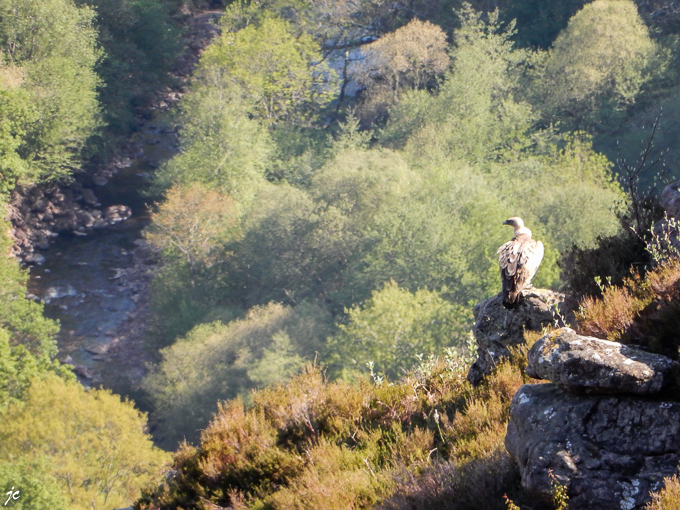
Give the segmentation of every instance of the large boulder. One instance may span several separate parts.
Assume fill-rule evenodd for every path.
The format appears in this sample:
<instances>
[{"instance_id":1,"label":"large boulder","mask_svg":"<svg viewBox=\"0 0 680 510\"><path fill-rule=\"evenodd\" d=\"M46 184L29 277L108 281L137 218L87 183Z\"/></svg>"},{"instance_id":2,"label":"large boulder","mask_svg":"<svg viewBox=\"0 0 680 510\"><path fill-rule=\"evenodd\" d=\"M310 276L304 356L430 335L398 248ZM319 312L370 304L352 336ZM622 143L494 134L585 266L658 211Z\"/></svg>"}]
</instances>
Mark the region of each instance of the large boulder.
<instances>
[{"instance_id":1,"label":"large boulder","mask_svg":"<svg viewBox=\"0 0 680 510\"><path fill-rule=\"evenodd\" d=\"M518 307L514 309L508 309L504 308L501 292L496 296L481 302L474 307L473 313L475 321L473 328L473 333L478 346L477 351L478 357L471 367L468 373L468 380L475 385L479 384L486 375L490 374L494 367L504 358L510 355L509 347L525 344L524 335L525 330L540 331L547 326L562 325L558 310L564 299L564 295L553 291L542 289L531 289L523 292L523 296Z\"/></svg>"},{"instance_id":2,"label":"large boulder","mask_svg":"<svg viewBox=\"0 0 680 510\"><path fill-rule=\"evenodd\" d=\"M585 391L589 393L623 393L643 395L655 394L674 381L680 364L664 356L650 353L618 343L580 335L568 328L562 328L547 334L537 341L528 352L527 375L537 379L546 379L565 389L573 391Z\"/></svg>"},{"instance_id":3,"label":"large boulder","mask_svg":"<svg viewBox=\"0 0 680 510\"><path fill-rule=\"evenodd\" d=\"M522 386L513 398L505 442L507 450L518 462L524 488L549 501L551 494L551 471L559 483L567 486L571 510L630 510L642 508L650 498L649 493L660 489L663 478L676 473L680 462L680 403L644 399L637 396L611 396L577 395L563 390L552 383Z\"/></svg>"}]
</instances>

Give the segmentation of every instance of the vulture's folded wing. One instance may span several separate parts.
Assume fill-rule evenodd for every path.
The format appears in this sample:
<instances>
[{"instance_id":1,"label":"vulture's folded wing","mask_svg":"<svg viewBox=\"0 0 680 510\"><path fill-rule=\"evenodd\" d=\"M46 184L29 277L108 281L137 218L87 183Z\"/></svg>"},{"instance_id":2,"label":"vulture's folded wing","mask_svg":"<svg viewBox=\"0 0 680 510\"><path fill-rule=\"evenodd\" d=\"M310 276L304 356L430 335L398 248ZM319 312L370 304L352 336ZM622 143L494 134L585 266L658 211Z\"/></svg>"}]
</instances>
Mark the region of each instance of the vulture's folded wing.
<instances>
[{"instance_id":1,"label":"vulture's folded wing","mask_svg":"<svg viewBox=\"0 0 680 510\"><path fill-rule=\"evenodd\" d=\"M543 242L531 239L530 241L524 243L524 246L522 250L522 258L521 265L523 266L523 270L526 274L525 279L526 284L529 283L536 273L542 261L544 254L544 247Z\"/></svg>"}]
</instances>

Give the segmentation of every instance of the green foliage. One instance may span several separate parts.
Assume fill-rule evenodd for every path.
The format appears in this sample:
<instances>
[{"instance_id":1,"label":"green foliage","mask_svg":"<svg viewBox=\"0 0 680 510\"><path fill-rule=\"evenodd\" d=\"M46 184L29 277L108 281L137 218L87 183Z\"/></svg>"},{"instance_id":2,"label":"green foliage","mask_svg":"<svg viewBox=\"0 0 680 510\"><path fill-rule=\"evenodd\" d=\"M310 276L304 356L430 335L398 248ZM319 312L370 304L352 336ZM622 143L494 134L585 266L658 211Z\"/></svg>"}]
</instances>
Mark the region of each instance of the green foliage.
<instances>
[{"instance_id":1,"label":"green foliage","mask_svg":"<svg viewBox=\"0 0 680 510\"><path fill-rule=\"evenodd\" d=\"M11 242L7 235L3 235L0 239L0 280L3 284L0 288L0 327L4 328L23 343L32 354L39 356L46 356L50 357L56 355L56 345L53 340L53 336L58 330L58 324L42 316L43 305L25 298L26 289L27 271L21 270L17 261L6 256ZM0 227L4 230L8 229L7 223L1 222Z\"/></svg>"},{"instance_id":2,"label":"green foliage","mask_svg":"<svg viewBox=\"0 0 680 510\"><path fill-rule=\"evenodd\" d=\"M538 73L541 106L549 119L562 121L565 128L584 128L591 123L607 122L615 125L615 112L634 102L642 87L649 80L651 69L664 66L659 47L651 38L648 30L638 14L636 4L630 0L597 0L588 4L572 18L564 31L557 37L544 65L543 71Z\"/></svg>"},{"instance_id":3,"label":"green foliage","mask_svg":"<svg viewBox=\"0 0 680 510\"><path fill-rule=\"evenodd\" d=\"M289 23L279 18L267 16L256 25L249 25L235 33L227 31L207 49L202 58L197 74L205 79L220 79L227 83L237 86L252 108L250 112L258 118L271 122L279 120L303 120L309 110L323 105L327 100L327 80L332 78L332 72L321 64L322 58L318 48L311 37L305 34L298 35Z\"/></svg>"},{"instance_id":4,"label":"green foliage","mask_svg":"<svg viewBox=\"0 0 680 510\"><path fill-rule=\"evenodd\" d=\"M75 378L67 368L61 366L54 358L57 352L57 346L54 336L59 329L58 323L44 317L42 305L26 298L26 282L28 275L25 270L21 270L17 261L6 256L11 240L4 234L0 238L0 314L0 406L23 398L32 378L54 373L68 379ZM4 231L8 230L7 223L0 221L0 230Z\"/></svg>"},{"instance_id":5,"label":"green foliage","mask_svg":"<svg viewBox=\"0 0 680 510\"><path fill-rule=\"evenodd\" d=\"M412 367L420 356L440 352L446 347L462 347L470 329L470 312L462 307L446 301L437 293L423 289L412 293L399 287L394 281L390 281L379 291L374 291L371 298L360 307L356 306L346 311L348 317L346 324L341 324L339 334L327 343L327 357L332 367L341 367L347 370L363 370L367 363L373 362L377 371L396 379L406 370Z\"/></svg>"},{"instance_id":6,"label":"green foliage","mask_svg":"<svg viewBox=\"0 0 680 510\"><path fill-rule=\"evenodd\" d=\"M168 190L165 200L152 215L150 224L144 232L145 237L163 256L163 267L155 273L152 285L152 307L156 315L163 318L158 332L161 337L173 339L185 333L214 309L213 297L218 283L214 265L224 257L225 244L239 237L239 213L237 204L229 197L196 183L186 186L177 185ZM158 343L166 345L170 342L162 340Z\"/></svg>"},{"instance_id":7,"label":"green foliage","mask_svg":"<svg viewBox=\"0 0 680 510\"><path fill-rule=\"evenodd\" d=\"M549 471L549 476L551 480L551 490L553 503L556 510L567 510L569 505L569 498L567 494L568 487L559 482L559 481L551 471Z\"/></svg>"},{"instance_id":8,"label":"green foliage","mask_svg":"<svg viewBox=\"0 0 680 510\"><path fill-rule=\"evenodd\" d=\"M331 145L336 145L326 131L320 129L284 123L278 123L270 131L276 148L268 164L266 177L270 182L279 183L285 183L304 188L309 186L313 174L324 165L330 154Z\"/></svg>"},{"instance_id":9,"label":"green foliage","mask_svg":"<svg viewBox=\"0 0 680 510\"><path fill-rule=\"evenodd\" d=\"M104 83L100 90L100 99L104 108L104 118L107 128L106 137L127 135L136 127L134 108L142 105L149 100L152 94L170 82L170 73L181 48L181 30L170 18L174 8L170 0L75 0L77 5L86 5L95 10L97 27L99 34L98 41L104 49L105 55L98 63L97 70ZM111 143L108 139L100 143Z\"/></svg>"},{"instance_id":10,"label":"green foliage","mask_svg":"<svg viewBox=\"0 0 680 510\"><path fill-rule=\"evenodd\" d=\"M156 176L157 187L168 188L173 184L188 185L193 181L231 196L244 208L248 206L257 188L264 180L265 167L272 149L270 137L262 125L257 120L248 118L248 106L238 90L226 83L221 76L205 76L181 102L183 127L181 133L182 152L159 169Z\"/></svg>"},{"instance_id":11,"label":"green foliage","mask_svg":"<svg viewBox=\"0 0 680 510\"><path fill-rule=\"evenodd\" d=\"M484 21L482 14L471 10L469 6L460 12L462 26L454 34L453 62L452 70L429 105L410 111L412 100L397 107L397 118L400 123L388 124L384 135L386 143L402 145L406 142L404 135L408 136L408 150L414 152L431 145L441 145L450 157L463 159L472 162L498 157L498 152L527 143L522 137L531 126L534 116L528 104L515 100L514 95L520 86L520 79L527 64L528 55L525 50L512 50L512 27L503 28L496 13L490 14L488 22ZM411 128L405 129L404 122Z\"/></svg>"},{"instance_id":12,"label":"green foliage","mask_svg":"<svg viewBox=\"0 0 680 510\"><path fill-rule=\"evenodd\" d=\"M70 510L69 501L54 476L50 473L48 463L42 459L32 463L0 461L0 490L4 495L3 500L7 507L16 510L43 510L48 508L52 510ZM18 498L6 504L8 495L3 490L11 491L11 487L19 491Z\"/></svg>"},{"instance_id":13,"label":"green foliage","mask_svg":"<svg viewBox=\"0 0 680 510\"><path fill-rule=\"evenodd\" d=\"M300 190L283 185L264 188L258 195L250 213L244 220L244 239L231 247L234 253L225 263L226 284L231 296L239 295L245 305L264 304L273 300L294 304L307 298L324 299L337 311L369 296L372 289L383 281L365 283L358 274L364 256L381 234L379 220L406 197L411 183L415 177L398 154L385 150L342 150L322 168L314 173L309 191Z\"/></svg>"},{"instance_id":14,"label":"green foliage","mask_svg":"<svg viewBox=\"0 0 680 510\"><path fill-rule=\"evenodd\" d=\"M139 495L139 491L158 476L167 458L166 454L153 446L148 435L144 433L145 419L129 402L121 402L119 397L104 390L85 391L81 385L52 377L42 381L34 380L24 402L11 404L3 410L0 422L0 441L3 445L3 460L12 464L12 469L29 469L36 463L42 463L44 479L48 482L48 490L53 489L55 480L63 496L73 510L100 509L123 506ZM31 471L22 472L22 477L31 477Z\"/></svg>"},{"instance_id":15,"label":"green foliage","mask_svg":"<svg viewBox=\"0 0 680 510\"><path fill-rule=\"evenodd\" d=\"M38 120L39 114L31 100L31 93L19 87L23 78L23 71L17 67L8 66L0 70L0 141L0 193L5 194L9 193L14 187L18 178L29 174L30 165L18 152L25 142L24 138L27 134L30 125Z\"/></svg>"},{"instance_id":16,"label":"green foliage","mask_svg":"<svg viewBox=\"0 0 680 510\"><path fill-rule=\"evenodd\" d=\"M163 421L162 442L170 447L185 439L196 442L198 438L198 431L206 426L217 409L217 401L248 395L249 389L283 381L292 375L321 348L323 340L329 333L330 316L317 305L303 303L293 308L273 303L266 306L252 308L244 318L224 324L220 322L201 324L171 346L161 351L162 361L153 370L144 385L156 404L155 417Z\"/></svg>"},{"instance_id":17,"label":"green foliage","mask_svg":"<svg viewBox=\"0 0 680 510\"><path fill-rule=\"evenodd\" d=\"M6 125L14 138L4 162L3 189L10 189L16 181L28 182L58 178L69 174L79 164L80 150L99 124L99 108L96 91L100 81L94 69L102 54L96 45L96 33L92 21L94 12L86 7L77 8L71 0L1 0L0 5L0 49L2 56L0 67L5 77L12 77L12 86L4 90L16 96L19 102L10 112ZM13 152L22 159L20 163Z\"/></svg>"}]
</instances>

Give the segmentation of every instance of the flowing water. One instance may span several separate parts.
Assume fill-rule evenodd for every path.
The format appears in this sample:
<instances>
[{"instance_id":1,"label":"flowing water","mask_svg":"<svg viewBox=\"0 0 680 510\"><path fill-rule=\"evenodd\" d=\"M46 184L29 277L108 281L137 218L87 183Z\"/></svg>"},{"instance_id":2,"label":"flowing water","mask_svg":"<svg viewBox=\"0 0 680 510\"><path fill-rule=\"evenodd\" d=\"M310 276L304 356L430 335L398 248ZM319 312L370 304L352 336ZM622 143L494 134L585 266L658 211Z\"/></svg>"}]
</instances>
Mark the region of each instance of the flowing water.
<instances>
[{"instance_id":1,"label":"flowing water","mask_svg":"<svg viewBox=\"0 0 680 510\"><path fill-rule=\"evenodd\" d=\"M61 234L44 254L44 265L31 267L28 291L45 304L45 316L61 321L61 329L57 337L59 350L58 358L79 367L76 373L93 376L90 380L97 381L109 345L114 341L118 327L137 306L137 295L134 286L123 284L121 277L125 270L133 265L133 254L142 236L142 230L149 222L148 204L150 200L143 192L148 189L150 176L156 167L176 153L177 135L158 119L149 121L133 138L136 154L129 167L120 170L107 185L93 189L103 207L120 204L131 207L132 216L120 224L83 235ZM86 385L90 378L80 378Z\"/></svg>"}]
</instances>

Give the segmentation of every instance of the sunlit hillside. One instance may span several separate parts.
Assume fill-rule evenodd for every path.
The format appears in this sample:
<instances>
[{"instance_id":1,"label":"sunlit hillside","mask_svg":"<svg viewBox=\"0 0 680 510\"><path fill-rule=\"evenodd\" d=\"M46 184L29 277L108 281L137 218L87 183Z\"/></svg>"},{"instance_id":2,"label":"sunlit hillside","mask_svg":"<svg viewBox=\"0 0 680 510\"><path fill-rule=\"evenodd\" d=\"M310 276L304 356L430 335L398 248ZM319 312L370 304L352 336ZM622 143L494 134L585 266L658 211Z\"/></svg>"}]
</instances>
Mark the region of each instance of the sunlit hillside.
<instances>
[{"instance_id":1,"label":"sunlit hillside","mask_svg":"<svg viewBox=\"0 0 680 510\"><path fill-rule=\"evenodd\" d=\"M546 249L534 286L564 292L584 331L614 340L649 331L663 339L647 348L678 358L672 334L675 292L658 291L659 259L651 227L664 216L657 197L665 185L680 178L678 47L680 16L671 2L638 0L505 0L460 2L452 0L0 0L0 200L5 205L0 281L0 492L21 491L6 507L20 509L256 509L464 509L541 508L521 486L519 471L503 445L512 396L526 382L524 348L516 351L478 388L464 380L477 348L471 336L474 305L501 291L496 249L513 236L503 220L519 215Z\"/></svg>"}]
</instances>

